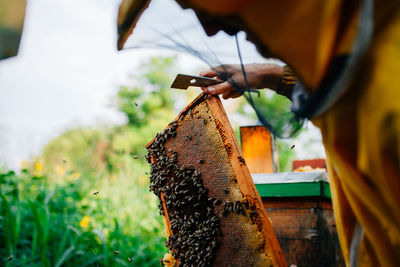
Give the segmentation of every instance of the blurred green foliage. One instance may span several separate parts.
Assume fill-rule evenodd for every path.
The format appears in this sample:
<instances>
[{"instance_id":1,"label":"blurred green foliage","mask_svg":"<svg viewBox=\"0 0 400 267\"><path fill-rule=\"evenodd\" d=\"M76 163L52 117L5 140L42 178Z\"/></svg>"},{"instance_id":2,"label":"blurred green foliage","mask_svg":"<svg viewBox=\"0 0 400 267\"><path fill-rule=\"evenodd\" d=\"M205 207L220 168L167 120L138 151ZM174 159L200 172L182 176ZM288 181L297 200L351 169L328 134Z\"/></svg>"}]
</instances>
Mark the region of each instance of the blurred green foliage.
<instances>
[{"instance_id":1,"label":"blurred green foliage","mask_svg":"<svg viewBox=\"0 0 400 267\"><path fill-rule=\"evenodd\" d=\"M118 93L117 104L118 109L127 116L129 125L140 126L144 124L149 124L149 120L154 117L164 117L165 112L169 113L168 116L173 110L174 106L174 102L171 97L172 93L170 87L172 74L176 68L175 63L177 57L170 57L166 58L151 58L149 62L142 65L142 69L146 70L142 77L136 77L135 86L130 87L122 85Z\"/></svg>"},{"instance_id":2,"label":"blurred green foliage","mask_svg":"<svg viewBox=\"0 0 400 267\"><path fill-rule=\"evenodd\" d=\"M94 178L83 174L78 177L67 174L63 183L55 183L47 175L37 176L24 169L21 174L17 175L12 172L4 172L0 175L1 183L0 202L1 226L0 239L5 241L0 244L1 266L127 266L131 264L138 266L158 266L158 258L164 253L162 223L156 209L156 201L140 181L132 181L126 177L118 177L113 181L105 180L89 181ZM133 259L132 263L127 260L128 256ZM114 251L121 251L117 256ZM12 259L8 260L11 255Z\"/></svg>"}]
</instances>

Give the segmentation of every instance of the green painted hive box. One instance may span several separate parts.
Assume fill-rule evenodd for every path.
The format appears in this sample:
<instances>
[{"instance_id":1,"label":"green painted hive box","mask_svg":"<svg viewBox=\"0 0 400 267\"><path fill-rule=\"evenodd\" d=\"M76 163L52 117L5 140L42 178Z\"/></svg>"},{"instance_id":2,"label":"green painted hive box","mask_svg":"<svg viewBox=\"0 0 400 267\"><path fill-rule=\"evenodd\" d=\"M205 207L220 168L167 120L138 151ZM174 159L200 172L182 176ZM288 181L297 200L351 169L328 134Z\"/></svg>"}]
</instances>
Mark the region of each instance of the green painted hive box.
<instances>
[{"instance_id":1,"label":"green painted hive box","mask_svg":"<svg viewBox=\"0 0 400 267\"><path fill-rule=\"evenodd\" d=\"M261 197L265 208L271 221L273 229L278 239L288 264L288 266L345 266L337 237L336 225L332 210L331 195L327 173L324 171L313 171L311 172L271 173L259 174L252 174L252 178Z\"/></svg>"},{"instance_id":2,"label":"green painted hive box","mask_svg":"<svg viewBox=\"0 0 400 267\"><path fill-rule=\"evenodd\" d=\"M331 194L327 174L325 171L313 171L311 172L300 172L278 173L252 174L252 178L261 197L324 197L331 198Z\"/></svg>"}]
</instances>

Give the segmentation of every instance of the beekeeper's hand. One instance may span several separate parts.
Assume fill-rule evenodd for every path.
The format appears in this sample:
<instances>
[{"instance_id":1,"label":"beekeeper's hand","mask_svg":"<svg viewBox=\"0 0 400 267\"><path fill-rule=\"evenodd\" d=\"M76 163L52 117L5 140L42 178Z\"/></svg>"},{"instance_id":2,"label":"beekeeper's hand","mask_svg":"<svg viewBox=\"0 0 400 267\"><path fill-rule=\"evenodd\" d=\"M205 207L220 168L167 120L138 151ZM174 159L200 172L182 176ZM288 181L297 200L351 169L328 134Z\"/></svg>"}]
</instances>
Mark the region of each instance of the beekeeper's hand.
<instances>
[{"instance_id":1,"label":"beekeeper's hand","mask_svg":"<svg viewBox=\"0 0 400 267\"><path fill-rule=\"evenodd\" d=\"M218 95L221 94L224 99L241 97L240 92L232 86L229 80L233 80L235 84L245 91L246 87L244 78L240 64L227 64L214 67L211 69L200 72L199 75L204 77L217 78L225 80L228 79L228 81L215 85L202 88L202 90L214 95ZM267 88L276 91L277 88L283 74L283 67L276 64L246 64L244 67L248 83L250 89L262 89Z\"/></svg>"}]
</instances>

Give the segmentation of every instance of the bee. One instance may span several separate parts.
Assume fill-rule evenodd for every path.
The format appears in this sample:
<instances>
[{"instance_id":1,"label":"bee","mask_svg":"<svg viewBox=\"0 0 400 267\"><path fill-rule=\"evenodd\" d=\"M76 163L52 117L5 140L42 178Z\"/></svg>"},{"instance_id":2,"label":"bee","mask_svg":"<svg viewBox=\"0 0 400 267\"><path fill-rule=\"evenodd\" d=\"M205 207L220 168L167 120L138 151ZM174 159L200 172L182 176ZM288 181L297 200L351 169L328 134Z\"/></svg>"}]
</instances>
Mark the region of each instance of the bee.
<instances>
[{"instance_id":1,"label":"bee","mask_svg":"<svg viewBox=\"0 0 400 267\"><path fill-rule=\"evenodd\" d=\"M67 161L65 159L61 162L66 163L67 163Z\"/></svg>"},{"instance_id":2,"label":"bee","mask_svg":"<svg viewBox=\"0 0 400 267\"><path fill-rule=\"evenodd\" d=\"M119 251L114 251L113 253L116 255L117 255L121 252Z\"/></svg>"},{"instance_id":3,"label":"bee","mask_svg":"<svg viewBox=\"0 0 400 267\"><path fill-rule=\"evenodd\" d=\"M174 127L176 126L177 120L175 120L171 122L167 125Z\"/></svg>"},{"instance_id":4,"label":"bee","mask_svg":"<svg viewBox=\"0 0 400 267\"><path fill-rule=\"evenodd\" d=\"M99 193L98 191L94 192L93 191L93 195L97 196Z\"/></svg>"},{"instance_id":5,"label":"bee","mask_svg":"<svg viewBox=\"0 0 400 267\"><path fill-rule=\"evenodd\" d=\"M223 192L226 194L230 193L229 192L229 190L225 189L223 189Z\"/></svg>"},{"instance_id":6,"label":"bee","mask_svg":"<svg viewBox=\"0 0 400 267\"><path fill-rule=\"evenodd\" d=\"M10 256L6 259L9 261L10 261L14 258L11 256Z\"/></svg>"},{"instance_id":7,"label":"bee","mask_svg":"<svg viewBox=\"0 0 400 267\"><path fill-rule=\"evenodd\" d=\"M138 106L137 102L134 102L134 104L137 108Z\"/></svg>"},{"instance_id":8,"label":"bee","mask_svg":"<svg viewBox=\"0 0 400 267\"><path fill-rule=\"evenodd\" d=\"M245 159L243 157L239 156L238 159L241 164L246 164Z\"/></svg>"},{"instance_id":9,"label":"bee","mask_svg":"<svg viewBox=\"0 0 400 267\"><path fill-rule=\"evenodd\" d=\"M198 162L199 164L203 164L205 161L202 159L201 158Z\"/></svg>"},{"instance_id":10,"label":"bee","mask_svg":"<svg viewBox=\"0 0 400 267\"><path fill-rule=\"evenodd\" d=\"M290 149L291 149L291 150L295 148L295 144L293 144Z\"/></svg>"},{"instance_id":11,"label":"bee","mask_svg":"<svg viewBox=\"0 0 400 267\"><path fill-rule=\"evenodd\" d=\"M134 155L133 157L134 159L138 159L140 157L138 155Z\"/></svg>"},{"instance_id":12,"label":"bee","mask_svg":"<svg viewBox=\"0 0 400 267\"><path fill-rule=\"evenodd\" d=\"M213 203L213 205L219 205L221 202L221 200L219 199L215 199Z\"/></svg>"},{"instance_id":13,"label":"bee","mask_svg":"<svg viewBox=\"0 0 400 267\"><path fill-rule=\"evenodd\" d=\"M132 262L133 260L134 259L127 257L129 258L127 258L129 262Z\"/></svg>"},{"instance_id":14,"label":"bee","mask_svg":"<svg viewBox=\"0 0 400 267\"><path fill-rule=\"evenodd\" d=\"M206 125L207 124L207 120L205 119L203 119L203 124Z\"/></svg>"}]
</instances>

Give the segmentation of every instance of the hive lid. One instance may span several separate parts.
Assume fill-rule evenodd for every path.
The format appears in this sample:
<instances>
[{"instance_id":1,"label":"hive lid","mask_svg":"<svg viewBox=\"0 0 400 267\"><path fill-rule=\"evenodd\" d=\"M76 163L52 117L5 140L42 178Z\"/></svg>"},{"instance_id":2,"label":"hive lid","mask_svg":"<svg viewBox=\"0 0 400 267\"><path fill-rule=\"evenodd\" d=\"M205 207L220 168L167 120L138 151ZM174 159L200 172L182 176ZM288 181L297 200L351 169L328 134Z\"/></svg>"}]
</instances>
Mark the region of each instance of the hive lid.
<instances>
[{"instance_id":1,"label":"hive lid","mask_svg":"<svg viewBox=\"0 0 400 267\"><path fill-rule=\"evenodd\" d=\"M327 173L324 171L313 171L309 172L301 172L257 174L251 174L259 194L262 198L269 197L322 197L331 198L330 186L329 186Z\"/></svg>"},{"instance_id":2,"label":"hive lid","mask_svg":"<svg viewBox=\"0 0 400 267\"><path fill-rule=\"evenodd\" d=\"M326 171L311 171L309 172L292 172L272 173L268 173L252 174L252 178L255 184L272 184L293 183L310 183L314 182L323 181L328 182L328 176Z\"/></svg>"}]
</instances>

